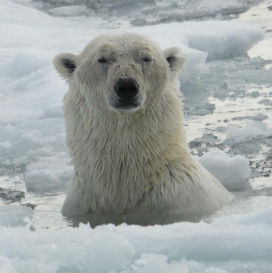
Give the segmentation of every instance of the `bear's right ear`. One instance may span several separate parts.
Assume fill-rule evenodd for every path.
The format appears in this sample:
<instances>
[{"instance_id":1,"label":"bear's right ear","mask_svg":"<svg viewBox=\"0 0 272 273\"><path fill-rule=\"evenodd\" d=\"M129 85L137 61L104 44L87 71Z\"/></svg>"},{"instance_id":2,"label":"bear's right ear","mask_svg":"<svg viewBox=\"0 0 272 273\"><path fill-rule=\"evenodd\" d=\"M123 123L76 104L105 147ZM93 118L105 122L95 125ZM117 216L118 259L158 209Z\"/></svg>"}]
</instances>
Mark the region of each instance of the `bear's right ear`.
<instances>
[{"instance_id":1,"label":"bear's right ear","mask_svg":"<svg viewBox=\"0 0 272 273\"><path fill-rule=\"evenodd\" d=\"M72 76L74 71L76 68L78 60L78 56L74 54L68 53L62 53L55 56L53 63L57 71L64 79L68 80Z\"/></svg>"},{"instance_id":2,"label":"bear's right ear","mask_svg":"<svg viewBox=\"0 0 272 273\"><path fill-rule=\"evenodd\" d=\"M164 50L164 56L167 62L171 73L173 78L177 77L180 71L184 64L186 59L184 55L182 54L180 49L176 47L174 47Z\"/></svg>"}]
</instances>

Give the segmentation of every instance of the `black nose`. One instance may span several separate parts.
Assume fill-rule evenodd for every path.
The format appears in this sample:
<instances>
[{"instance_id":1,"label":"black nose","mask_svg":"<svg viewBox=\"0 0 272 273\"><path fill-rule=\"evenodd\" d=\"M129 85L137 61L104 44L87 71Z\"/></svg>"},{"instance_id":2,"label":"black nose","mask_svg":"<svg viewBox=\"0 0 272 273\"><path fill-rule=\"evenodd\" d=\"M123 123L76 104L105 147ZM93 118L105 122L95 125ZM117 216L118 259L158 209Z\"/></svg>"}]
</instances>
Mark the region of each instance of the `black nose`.
<instances>
[{"instance_id":1,"label":"black nose","mask_svg":"<svg viewBox=\"0 0 272 273\"><path fill-rule=\"evenodd\" d=\"M125 100L129 100L134 98L137 94L139 89L137 82L134 79L130 78L126 78L122 79L119 79L116 83L114 87L114 89L118 97Z\"/></svg>"}]
</instances>

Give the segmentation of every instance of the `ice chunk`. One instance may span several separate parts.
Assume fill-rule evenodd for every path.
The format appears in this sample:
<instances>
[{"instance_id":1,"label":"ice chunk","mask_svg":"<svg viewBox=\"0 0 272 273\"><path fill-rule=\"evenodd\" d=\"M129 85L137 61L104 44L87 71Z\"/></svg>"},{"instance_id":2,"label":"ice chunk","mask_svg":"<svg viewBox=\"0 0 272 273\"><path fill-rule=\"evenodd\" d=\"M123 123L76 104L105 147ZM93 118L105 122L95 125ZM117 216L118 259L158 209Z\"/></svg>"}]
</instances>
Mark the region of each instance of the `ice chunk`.
<instances>
[{"instance_id":1,"label":"ice chunk","mask_svg":"<svg viewBox=\"0 0 272 273\"><path fill-rule=\"evenodd\" d=\"M6 71L10 74L8 76L19 77L25 76L44 68L50 65L50 61L48 58L44 58L40 56L38 52L34 53L35 52L24 51L26 52L21 52L16 54L11 60L10 64L6 67Z\"/></svg>"},{"instance_id":2,"label":"ice chunk","mask_svg":"<svg viewBox=\"0 0 272 273\"><path fill-rule=\"evenodd\" d=\"M60 114L60 113L48 110L43 114L44 119L35 119L31 121L27 120L13 125L9 124L0 126L2 130L0 134L0 151L2 155L1 161L12 159L16 159L16 162L28 163L36 159L41 156L47 156L55 152L61 152L65 151L65 138L63 121L61 117L52 117ZM53 116L49 118L50 114Z\"/></svg>"},{"instance_id":3,"label":"ice chunk","mask_svg":"<svg viewBox=\"0 0 272 273\"><path fill-rule=\"evenodd\" d=\"M268 116L261 113L259 113L254 116L247 117L250 119L252 119L258 121L262 121L268 118Z\"/></svg>"},{"instance_id":4,"label":"ice chunk","mask_svg":"<svg viewBox=\"0 0 272 273\"><path fill-rule=\"evenodd\" d=\"M268 99L264 99L258 102L261 104L263 104L268 106L272 106L272 100Z\"/></svg>"},{"instance_id":5,"label":"ice chunk","mask_svg":"<svg viewBox=\"0 0 272 273\"><path fill-rule=\"evenodd\" d=\"M213 150L199 158L201 164L209 171L229 190L241 190L251 188L249 181L251 170L250 172L249 162L244 156L238 155L232 157L228 156L225 152L218 150Z\"/></svg>"},{"instance_id":6,"label":"ice chunk","mask_svg":"<svg viewBox=\"0 0 272 273\"><path fill-rule=\"evenodd\" d=\"M32 217L33 211L31 208L13 205L0 205L0 226L13 226L11 227L18 226L23 226L27 224Z\"/></svg>"},{"instance_id":7,"label":"ice chunk","mask_svg":"<svg viewBox=\"0 0 272 273\"><path fill-rule=\"evenodd\" d=\"M25 180L26 186L28 191L39 193L53 192L60 191L65 191L71 180L73 171L73 167L69 163L70 160L67 154L63 152L46 157L42 157L36 162L29 164L26 170L25 176Z\"/></svg>"},{"instance_id":8,"label":"ice chunk","mask_svg":"<svg viewBox=\"0 0 272 273\"><path fill-rule=\"evenodd\" d=\"M227 130L227 141L232 142L237 142L258 137L267 137L272 135L272 129L268 128L267 124L261 121L248 121L245 127L243 128L237 125L228 125Z\"/></svg>"},{"instance_id":9,"label":"ice chunk","mask_svg":"<svg viewBox=\"0 0 272 273\"><path fill-rule=\"evenodd\" d=\"M202 23L200 28L197 28L197 26L189 23L184 23L184 27L189 26L190 31L187 31L187 35L190 47L203 51L208 52L208 60L222 59L227 58L232 58L246 53L250 48L264 37L264 31L258 27L235 22L217 21L218 22L211 21L207 21L204 23Z\"/></svg>"},{"instance_id":10,"label":"ice chunk","mask_svg":"<svg viewBox=\"0 0 272 273\"><path fill-rule=\"evenodd\" d=\"M64 6L53 8L50 9L49 12L51 15L56 16L68 16L66 17L85 15L87 14L87 11L86 6L80 5L71 5L67 6Z\"/></svg>"},{"instance_id":11,"label":"ice chunk","mask_svg":"<svg viewBox=\"0 0 272 273\"><path fill-rule=\"evenodd\" d=\"M209 70L205 64L206 59L211 60L225 59L246 54L247 50L264 37L264 31L258 27L237 22L217 21L205 21L203 22L191 22L177 23L163 24L152 26L147 26L143 28L134 27L126 30L130 32L136 32L144 34L156 41L164 48L172 46L177 46L181 48L187 57L187 60L183 69L181 77L184 81L193 80L200 74L206 73Z\"/></svg>"},{"instance_id":12,"label":"ice chunk","mask_svg":"<svg viewBox=\"0 0 272 273\"><path fill-rule=\"evenodd\" d=\"M229 273L226 271L212 266L208 266L203 263L195 261L191 261L184 258L178 261L170 261L166 255L153 253L143 253L141 257L134 262L132 266L136 272L147 273L154 273L152 272L161 273L217 273Z\"/></svg>"},{"instance_id":13,"label":"ice chunk","mask_svg":"<svg viewBox=\"0 0 272 273\"><path fill-rule=\"evenodd\" d=\"M25 196L24 192L16 190L6 189L4 189L0 187L0 198L1 198L8 202L12 202L21 201Z\"/></svg>"},{"instance_id":14,"label":"ice chunk","mask_svg":"<svg viewBox=\"0 0 272 273\"><path fill-rule=\"evenodd\" d=\"M204 52L208 53L208 60L214 60L230 58L241 55L246 54L250 48L264 37L264 31L259 27L238 22L222 21L218 20L216 21L190 22L163 24L152 26L148 26L144 28L134 28L130 29L144 34L148 34L148 36L160 43L164 47L174 45L183 47L184 46Z\"/></svg>"},{"instance_id":15,"label":"ice chunk","mask_svg":"<svg viewBox=\"0 0 272 273\"><path fill-rule=\"evenodd\" d=\"M55 118L55 117L59 118L63 117L62 106L58 104L55 104L51 105L44 110L40 117L42 119L51 118Z\"/></svg>"},{"instance_id":16,"label":"ice chunk","mask_svg":"<svg viewBox=\"0 0 272 273\"><path fill-rule=\"evenodd\" d=\"M205 52L189 48L184 46L183 49L184 54L186 57L186 61L184 66L182 70L180 78L182 83L192 81L194 81L199 75L204 74L208 72L208 68L205 64L208 54Z\"/></svg>"}]
</instances>

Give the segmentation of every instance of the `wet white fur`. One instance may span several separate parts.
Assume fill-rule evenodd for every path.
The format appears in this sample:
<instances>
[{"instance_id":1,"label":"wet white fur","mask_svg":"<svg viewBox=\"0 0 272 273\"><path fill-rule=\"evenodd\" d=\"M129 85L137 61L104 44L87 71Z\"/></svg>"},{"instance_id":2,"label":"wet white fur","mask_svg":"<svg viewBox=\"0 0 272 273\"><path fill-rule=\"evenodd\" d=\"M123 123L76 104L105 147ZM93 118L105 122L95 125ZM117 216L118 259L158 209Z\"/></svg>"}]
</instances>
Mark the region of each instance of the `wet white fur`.
<instances>
[{"instance_id":1,"label":"wet white fur","mask_svg":"<svg viewBox=\"0 0 272 273\"><path fill-rule=\"evenodd\" d=\"M73 180L62 209L63 214L69 216L84 214L90 211L105 213L149 213L153 211L158 211L188 215L199 215L214 211L231 201L232 196L221 184L218 180L193 159L189 151L183 127L182 104L177 86L178 75L185 59L175 47L162 52L157 45L145 37L134 34L124 34L122 35L107 35L101 36L90 42L79 56L67 53L57 55L54 61L56 69L67 81L69 85L69 90L64 99L64 107L66 126L67 142L74 166L74 173ZM120 77L132 77L139 82L141 105L138 109L130 111L119 111L110 106L114 95L113 87L116 80ZM71 60L76 66L75 71L69 71L62 62L64 58ZM109 64L102 66L97 61L101 54L111 60ZM152 57L152 64L141 63L141 54ZM173 57L167 62L169 55Z\"/></svg>"}]
</instances>

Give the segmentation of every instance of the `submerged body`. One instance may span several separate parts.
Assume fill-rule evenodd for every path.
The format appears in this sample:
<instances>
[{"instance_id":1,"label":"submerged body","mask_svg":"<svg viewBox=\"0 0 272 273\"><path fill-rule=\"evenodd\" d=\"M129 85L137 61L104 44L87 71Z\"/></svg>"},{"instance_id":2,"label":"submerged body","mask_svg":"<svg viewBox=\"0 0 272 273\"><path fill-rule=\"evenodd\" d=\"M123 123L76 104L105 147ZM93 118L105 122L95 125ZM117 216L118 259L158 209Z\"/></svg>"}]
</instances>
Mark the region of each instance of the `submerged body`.
<instances>
[{"instance_id":1,"label":"submerged body","mask_svg":"<svg viewBox=\"0 0 272 273\"><path fill-rule=\"evenodd\" d=\"M55 59L55 67L68 82L69 90L64 99L64 106L68 146L75 169L72 184L67 195L62 211L65 216L81 215L90 212L124 214L161 212L184 215L200 215L212 212L231 201L232 195L206 170L191 157L183 128L182 104L177 86L177 78L184 61L183 57L175 47L162 52L156 44L144 37L134 34L112 35L101 36L92 41L79 56L71 54L60 54Z\"/></svg>"}]
</instances>

